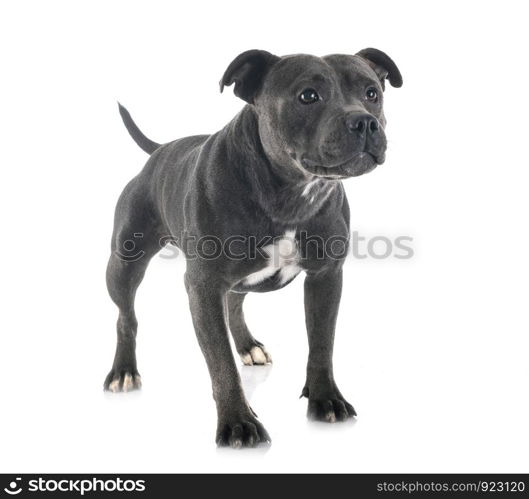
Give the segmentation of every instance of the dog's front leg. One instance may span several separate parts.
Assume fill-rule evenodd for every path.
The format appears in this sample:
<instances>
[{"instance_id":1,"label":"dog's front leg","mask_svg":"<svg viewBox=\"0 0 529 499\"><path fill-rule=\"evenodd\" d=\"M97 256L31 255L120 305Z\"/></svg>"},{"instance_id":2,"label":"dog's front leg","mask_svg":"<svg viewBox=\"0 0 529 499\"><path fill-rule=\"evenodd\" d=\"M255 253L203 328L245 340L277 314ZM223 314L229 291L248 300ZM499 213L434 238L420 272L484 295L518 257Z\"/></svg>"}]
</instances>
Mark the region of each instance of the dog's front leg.
<instances>
[{"instance_id":1,"label":"dog's front leg","mask_svg":"<svg viewBox=\"0 0 529 499\"><path fill-rule=\"evenodd\" d=\"M342 264L338 261L334 267L315 274L307 274L304 285L305 301L305 312L309 346L309 353L306 383L301 394L309 399L307 416L311 419L329 422L342 421L350 417L356 416L355 410L343 397L337 387L334 379L332 358L335 328L341 295L342 285Z\"/></svg>"},{"instance_id":2,"label":"dog's front leg","mask_svg":"<svg viewBox=\"0 0 529 499\"><path fill-rule=\"evenodd\" d=\"M216 440L217 444L222 446L228 445L234 448L252 447L261 442L270 442L270 437L260 422L246 400L229 341L225 303L226 287L221 283L216 282L213 276L210 280L201 272L187 270L185 279L194 326L200 346L205 357L212 381L213 395L217 407L218 421Z\"/></svg>"}]
</instances>

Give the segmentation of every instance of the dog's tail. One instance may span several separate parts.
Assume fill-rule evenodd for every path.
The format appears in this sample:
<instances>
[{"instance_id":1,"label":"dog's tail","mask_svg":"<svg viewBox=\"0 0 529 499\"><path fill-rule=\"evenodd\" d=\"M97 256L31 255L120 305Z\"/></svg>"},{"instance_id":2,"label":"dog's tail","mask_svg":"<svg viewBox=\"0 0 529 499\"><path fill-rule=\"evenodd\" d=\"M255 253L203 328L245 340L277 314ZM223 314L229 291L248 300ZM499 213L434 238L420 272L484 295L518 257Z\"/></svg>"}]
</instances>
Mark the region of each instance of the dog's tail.
<instances>
[{"instance_id":1,"label":"dog's tail","mask_svg":"<svg viewBox=\"0 0 529 499\"><path fill-rule=\"evenodd\" d=\"M127 109L118 102L119 112L121 116L125 126L131 136L141 149L148 153L148 154L152 154L161 144L156 143L145 136L140 130L133 120L130 114Z\"/></svg>"}]
</instances>

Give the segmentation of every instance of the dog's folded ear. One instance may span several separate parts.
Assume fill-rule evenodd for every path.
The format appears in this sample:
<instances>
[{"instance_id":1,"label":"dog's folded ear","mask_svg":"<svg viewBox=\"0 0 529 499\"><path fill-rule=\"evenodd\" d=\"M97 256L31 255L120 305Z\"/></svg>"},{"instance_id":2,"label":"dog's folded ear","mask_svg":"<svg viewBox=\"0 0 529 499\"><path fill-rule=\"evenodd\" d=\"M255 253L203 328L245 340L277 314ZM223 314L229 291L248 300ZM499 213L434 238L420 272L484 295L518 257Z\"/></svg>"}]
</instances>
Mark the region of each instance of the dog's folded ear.
<instances>
[{"instance_id":1,"label":"dog's folded ear","mask_svg":"<svg viewBox=\"0 0 529 499\"><path fill-rule=\"evenodd\" d=\"M242 53L233 60L226 70L220 82L220 91L222 92L224 87L235 83L234 94L252 105L264 79L271 66L277 62L280 58L266 51L253 49Z\"/></svg>"},{"instance_id":2,"label":"dog's folded ear","mask_svg":"<svg viewBox=\"0 0 529 499\"><path fill-rule=\"evenodd\" d=\"M392 59L386 53L374 48L367 48L358 52L356 55L362 57L370 65L380 78L383 89L385 80L387 78L393 87L402 87L403 81L400 71Z\"/></svg>"}]
</instances>

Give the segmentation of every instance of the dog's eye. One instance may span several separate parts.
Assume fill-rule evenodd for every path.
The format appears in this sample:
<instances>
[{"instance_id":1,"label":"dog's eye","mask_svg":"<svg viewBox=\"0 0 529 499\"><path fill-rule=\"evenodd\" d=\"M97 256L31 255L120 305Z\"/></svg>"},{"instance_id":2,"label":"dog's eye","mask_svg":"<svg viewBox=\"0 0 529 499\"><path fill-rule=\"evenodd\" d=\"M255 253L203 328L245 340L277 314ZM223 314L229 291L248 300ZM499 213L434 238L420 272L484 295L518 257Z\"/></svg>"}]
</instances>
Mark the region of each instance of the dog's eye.
<instances>
[{"instance_id":1,"label":"dog's eye","mask_svg":"<svg viewBox=\"0 0 529 499\"><path fill-rule=\"evenodd\" d=\"M376 102L378 99L378 92L376 88L374 87L369 87L366 91L366 99L372 102Z\"/></svg>"},{"instance_id":2,"label":"dog's eye","mask_svg":"<svg viewBox=\"0 0 529 499\"><path fill-rule=\"evenodd\" d=\"M303 90L299 96L299 99L301 103L306 104L311 104L317 102L320 98L319 94L315 90L311 88L306 88L308 89Z\"/></svg>"}]
</instances>

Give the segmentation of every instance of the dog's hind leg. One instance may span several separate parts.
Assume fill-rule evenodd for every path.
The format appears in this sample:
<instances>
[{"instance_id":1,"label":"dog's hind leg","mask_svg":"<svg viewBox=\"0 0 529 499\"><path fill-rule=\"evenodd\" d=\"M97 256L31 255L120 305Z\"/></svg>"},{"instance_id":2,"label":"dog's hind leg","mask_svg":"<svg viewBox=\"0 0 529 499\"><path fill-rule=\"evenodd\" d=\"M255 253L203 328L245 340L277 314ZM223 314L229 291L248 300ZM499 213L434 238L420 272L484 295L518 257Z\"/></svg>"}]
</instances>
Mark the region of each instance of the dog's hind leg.
<instances>
[{"instance_id":1,"label":"dog's hind leg","mask_svg":"<svg viewBox=\"0 0 529 499\"><path fill-rule=\"evenodd\" d=\"M243 304L246 294L242 293L230 292L227 295L227 305L229 328L242 361L246 365L263 365L268 363L272 363L272 359L262 343L255 339L250 332L245 322L243 310Z\"/></svg>"},{"instance_id":2,"label":"dog's hind leg","mask_svg":"<svg viewBox=\"0 0 529 499\"><path fill-rule=\"evenodd\" d=\"M118 249L113 251L108 262L107 273L107 285L110 296L119 309L119 315L117 323L117 344L113 366L106 378L104 385L105 390L116 392L133 390L141 387L141 379L137 370L135 349L136 343L137 322L134 307L134 302L136 291L142 280L151 257L161 248L153 248L150 243L136 245L137 254L131 255L126 255ZM134 242L134 234L137 239L146 235L139 232L132 232L129 238L124 238L123 243L126 250L127 244L131 249Z\"/></svg>"},{"instance_id":3,"label":"dog's hind leg","mask_svg":"<svg viewBox=\"0 0 529 499\"><path fill-rule=\"evenodd\" d=\"M119 309L119 315L117 323L117 345L113 365L103 384L105 389L113 392L130 391L141 387L141 379L137 369L135 352L136 342L137 323L134 307L134 302L137 289L143 278L149 262L154 255L161 249L159 231L155 229L156 223L145 207L140 205L132 196L127 196L126 191L118 203L111 255L107 267L107 285L110 296Z\"/></svg>"}]
</instances>

